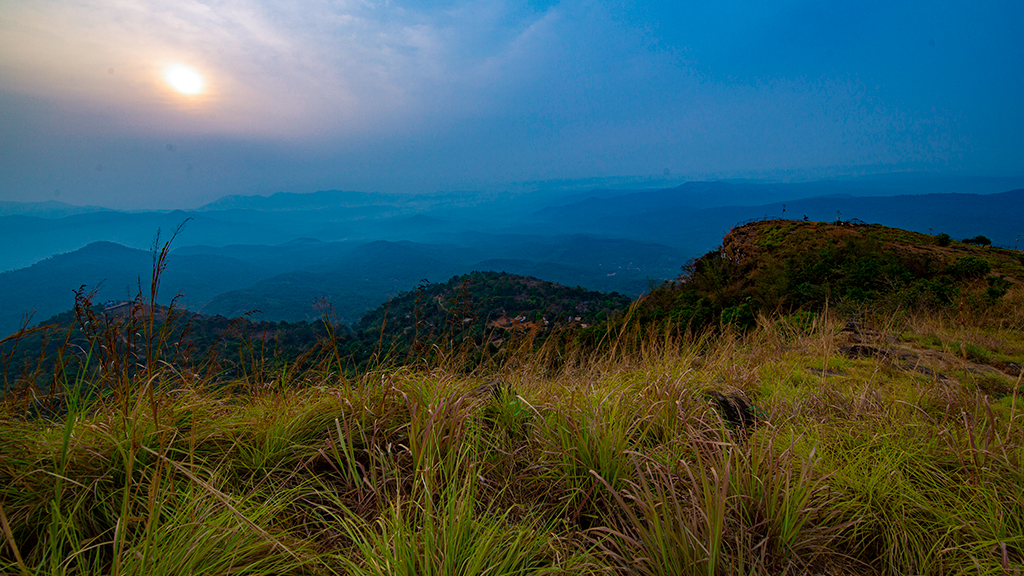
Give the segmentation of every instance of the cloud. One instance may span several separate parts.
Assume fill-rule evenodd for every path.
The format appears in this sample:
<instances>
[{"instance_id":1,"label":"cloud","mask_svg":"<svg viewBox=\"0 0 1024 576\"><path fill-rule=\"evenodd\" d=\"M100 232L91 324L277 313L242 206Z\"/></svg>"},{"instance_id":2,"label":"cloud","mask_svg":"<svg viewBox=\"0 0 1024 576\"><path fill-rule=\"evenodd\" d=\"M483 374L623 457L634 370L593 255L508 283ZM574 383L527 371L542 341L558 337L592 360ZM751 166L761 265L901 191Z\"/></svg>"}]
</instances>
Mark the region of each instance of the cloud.
<instances>
[{"instance_id":1,"label":"cloud","mask_svg":"<svg viewBox=\"0 0 1024 576\"><path fill-rule=\"evenodd\" d=\"M119 117L124 129L186 130L271 137L304 137L315 132L366 133L409 120L419 113L434 112L448 101L462 110L465 91L479 85L473 78L484 63L520 40L509 32L532 24L511 18L501 2L467 4L456 9L419 11L384 3L347 1L295 3L228 0L223 2L122 0L115 2L88 0L84 2L26 3L9 7L0 23L4 40L0 41L0 70L14 91L45 96ZM185 101L168 91L161 78L161 69L171 63L183 63L199 69L211 87L204 97Z\"/></svg>"},{"instance_id":2,"label":"cloud","mask_svg":"<svg viewBox=\"0 0 1024 576\"><path fill-rule=\"evenodd\" d=\"M1014 7L993 24L981 17L992 7L965 8L939 2L932 10L911 1L874 2L855 8L793 0L770 5L736 0L715 3L493 0L426 1L313 0L299 4L282 0L57 0L50 2L8 2L0 12L0 119L9 129L0 142L0 192L9 195L60 188L69 200L79 190L131 198L134 189L146 188L150 202L185 189L194 197L323 187L410 191L496 186L509 180L659 174L668 166L673 175L749 175L786 169L917 163L943 168L979 165L983 160L1009 167L1024 150L1018 136L1024 119L1014 97L1024 80L1005 71L1022 52L1012 27ZM185 98L171 91L161 76L164 65L183 63L202 71L211 89L200 97ZM181 144L173 159L166 154L169 141Z\"/></svg>"}]
</instances>

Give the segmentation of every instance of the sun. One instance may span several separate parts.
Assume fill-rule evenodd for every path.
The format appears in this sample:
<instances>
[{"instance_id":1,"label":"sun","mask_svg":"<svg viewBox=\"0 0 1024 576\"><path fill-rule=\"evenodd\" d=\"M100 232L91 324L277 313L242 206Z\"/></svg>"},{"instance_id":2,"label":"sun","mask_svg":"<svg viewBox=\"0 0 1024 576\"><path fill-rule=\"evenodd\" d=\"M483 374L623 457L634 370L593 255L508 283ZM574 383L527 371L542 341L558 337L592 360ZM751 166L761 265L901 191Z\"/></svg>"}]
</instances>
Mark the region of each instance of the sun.
<instances>
[{"instance_id":1,"label":"sun","mask_svg":"<svg viewBox=\"0 0 1024 576\"><path fill-rule=\"evenodd\" d=\"M183 94L189 95L193 95L201 93L205 85L203 77L194 69L190 67L182 65L173 65L166 68L164 77L171 86L177 91Z\"/></svg>"}]
</instances>

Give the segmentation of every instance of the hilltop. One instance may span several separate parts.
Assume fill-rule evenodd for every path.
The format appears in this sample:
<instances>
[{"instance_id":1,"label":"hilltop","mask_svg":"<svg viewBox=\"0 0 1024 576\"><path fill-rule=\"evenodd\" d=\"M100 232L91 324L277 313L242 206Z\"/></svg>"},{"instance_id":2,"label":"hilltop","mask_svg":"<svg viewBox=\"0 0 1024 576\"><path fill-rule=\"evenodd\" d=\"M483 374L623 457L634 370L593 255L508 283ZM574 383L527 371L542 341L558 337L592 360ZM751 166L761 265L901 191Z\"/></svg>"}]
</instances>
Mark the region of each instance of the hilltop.
<instances>
[{"instance_id":1,"label":"hilltop","mask_svg":"<svg viewBox=\"0 0 1024 576\"><path fill-rule=\"evenodd\" d=\"M717 249L687 263L680 278L665 283L640 302L635 321L669 323L682 328L724 321L752 327L758 314L822 311L827 305L849 313L868 310L886 311L930 309L939 310L966 306L995 315L1004 296L1024 278L1024 256L1020 251L974 245L954 240L945 234L929 235L878 225L844 222L809 222L777 219L746 224L730 231Z\"/></svg>"},{"instance_id":2,"label":"hilltop","mask_svg":"<svg viewBox=\"0 0 1024 576\"><path fill-rule=\"evenodd\" d=\"M616 293L603 293L578 287L572 288L531 277L493 272L474 272L467 275L457 276L442 284L421 283L414 291L403 293L377 309L366 314L353 327L355 334L365 342L378 341L398 359L439 342L447 342L450 347L471 343L472 348L484 348L491 353L499 353L506 342L524 336L543 339L551 333L589 327L619 315L631 302L630 298Z\"/></svg>"}]
</instances>

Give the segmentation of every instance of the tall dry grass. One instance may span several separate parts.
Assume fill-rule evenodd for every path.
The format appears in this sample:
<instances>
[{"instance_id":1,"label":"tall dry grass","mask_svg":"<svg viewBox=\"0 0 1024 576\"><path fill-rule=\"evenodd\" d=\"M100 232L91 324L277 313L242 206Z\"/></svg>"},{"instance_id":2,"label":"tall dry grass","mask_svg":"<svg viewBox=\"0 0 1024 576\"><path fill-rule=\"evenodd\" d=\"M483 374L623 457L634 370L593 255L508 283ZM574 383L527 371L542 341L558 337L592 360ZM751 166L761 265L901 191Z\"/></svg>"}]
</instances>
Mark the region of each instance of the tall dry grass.
<instances>
[{"instance_id":1,"label":"tall dry grass","mask_svg":"<svg viewBox=\"0 0 1024 576\"><path fill-rule=\"evenodd\" d=\"M78 378L54 381L52 408L44 412L13 393L3 406L0 440L0 572L19 574L426 574L620 573L625 574L1019 574L1024 566L1024 437L1019 377L994 393L993 374L968 371L967 343L985 352L994 364L1022 359L1014 337L987 323L970 324L961 317L896 315L859 319L894 337L885 346L927 348L957 358L940 378L880 356L851 359L841 353L846 319L830 314L761 318L754 331L687 334L633 330L610 333L600 352L556 341L527 343L468 373L464 351L449 350L407 367L380 365L350 379L339 378L339 359L327 353L272 372L256 366L231 387L215 381L213 368L183 370L166 351L152 289L127 321L114 322L82 312L90 346ZM710 391L743 396L752 403L759 422L750 430L728 422L706 394ZM482 388L493 377L505 384Z\"/></svg>"}]
</instances>

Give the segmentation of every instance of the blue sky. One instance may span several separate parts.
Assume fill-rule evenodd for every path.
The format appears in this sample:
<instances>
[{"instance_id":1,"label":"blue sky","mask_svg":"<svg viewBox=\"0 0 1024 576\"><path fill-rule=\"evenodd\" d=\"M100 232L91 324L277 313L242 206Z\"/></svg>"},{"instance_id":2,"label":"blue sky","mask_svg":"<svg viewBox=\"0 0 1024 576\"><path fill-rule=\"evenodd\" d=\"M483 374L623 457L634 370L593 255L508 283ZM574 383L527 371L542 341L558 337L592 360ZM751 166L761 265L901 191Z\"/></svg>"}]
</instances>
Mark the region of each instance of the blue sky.
<instances>
[{"instance_id":1,"label":"blue sky","mask_svg":"<svg viewBox=\"0 0 1024 576\"><path fill-rule=\"evenodd\" d=\"M1022 2L752 2L736 0L705 2L474 1L460 2L341 0L308 1L194 0L0 0L0 200L69 202L127 208L194 207L224 195L344 189L389 192L496 190L538 180L625 177L679 179L742 177L787 179L906 169L979 174L1024 173L1024 45L1018 32L1024 17ZM190 66L204 78L204 90L196 95L177 94L163 76L170 65Z\"/></svg>"}]
</instances>

